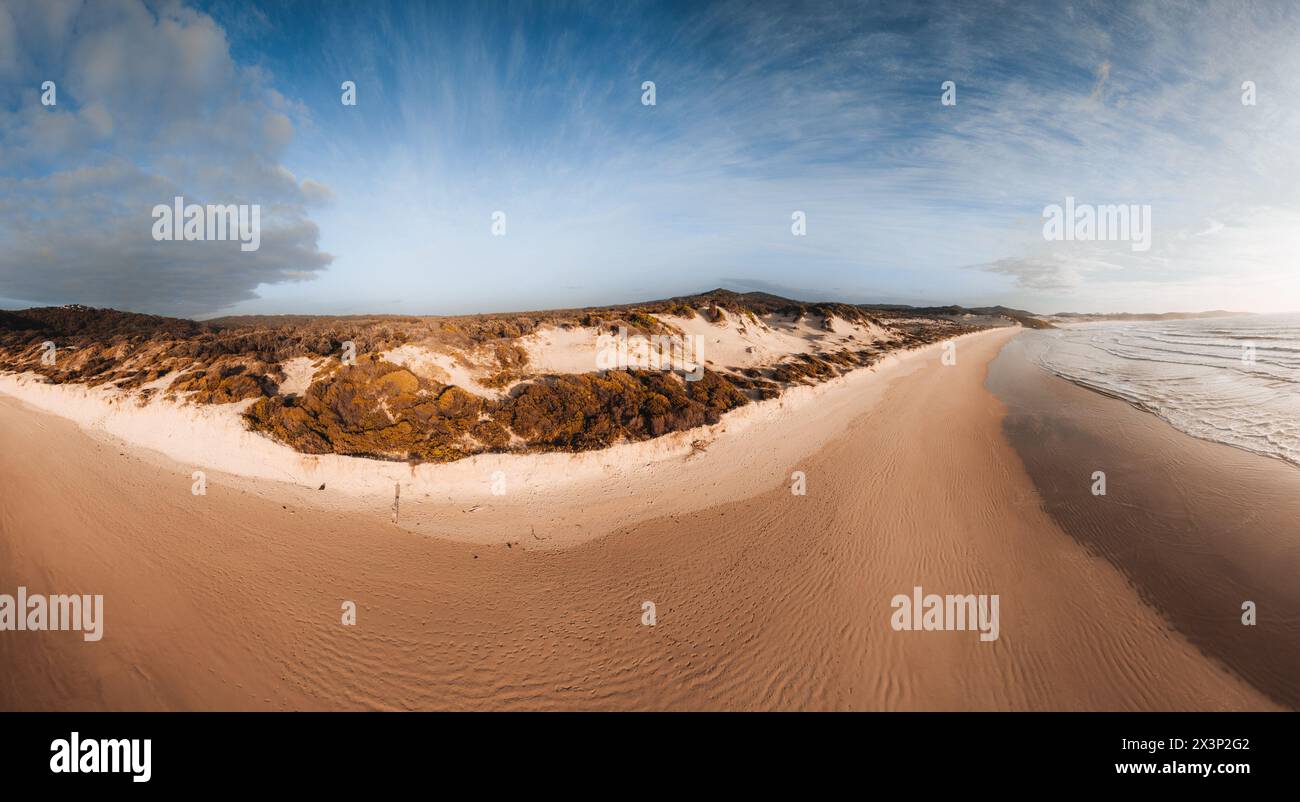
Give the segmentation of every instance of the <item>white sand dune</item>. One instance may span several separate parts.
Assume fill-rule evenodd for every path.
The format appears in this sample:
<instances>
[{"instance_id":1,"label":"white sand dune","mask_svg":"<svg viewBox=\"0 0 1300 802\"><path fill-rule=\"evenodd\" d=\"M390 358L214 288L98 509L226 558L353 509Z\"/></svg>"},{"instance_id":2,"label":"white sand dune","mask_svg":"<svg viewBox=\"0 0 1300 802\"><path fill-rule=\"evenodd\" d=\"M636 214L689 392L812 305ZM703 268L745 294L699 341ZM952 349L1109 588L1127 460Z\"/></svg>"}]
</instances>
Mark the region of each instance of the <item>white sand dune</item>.
<instances>
[{"instance_id":1,"label":"white sand dune","mask_svg":"<svg viewBox=\"0 0 1300 802\"><path fill-rule=\"evenodd\" d=\"M696 316L658 315L658 320L681 334L701 340L704 364L714 370L772 365L797 354L864 348L876 343L894 342L895 336L883 328L869 323L854 324L831 317L828 331L823 317L811 316L796 321L792 316L773 314L751 316L728 312L721 322L710 322L702 309ZM529 368L539 373L582 373L597 370L597 341L602 331L593 327L569 327L544 326L537 332L522 338L520 343L529 356Z\"/></svg>"},{"instance_id":2,"label":"white sand dune","mask_svg":"<svg viewBox=\"0 0 1300 802\"><path fill-rule=\"evenodd\" d=\"M417 375L443 384L456 385L476 395L489 398L498 398L504 395L504 390L495 389L481 384L480 379L485 378L489 372L465 355L414 344L408 344L381 353L380 358L404 367Z\"/></svg>"}]
</instances>

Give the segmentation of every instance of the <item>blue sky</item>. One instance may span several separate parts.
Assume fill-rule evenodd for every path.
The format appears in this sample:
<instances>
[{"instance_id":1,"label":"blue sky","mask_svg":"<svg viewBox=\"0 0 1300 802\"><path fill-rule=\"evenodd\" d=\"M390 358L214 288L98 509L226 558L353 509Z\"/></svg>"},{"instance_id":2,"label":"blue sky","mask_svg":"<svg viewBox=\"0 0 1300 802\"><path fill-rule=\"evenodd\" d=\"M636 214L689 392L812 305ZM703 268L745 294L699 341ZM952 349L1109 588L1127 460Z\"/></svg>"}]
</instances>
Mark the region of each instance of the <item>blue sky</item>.
<instances>
[{"instance_id":1,"label":"blue sky","mask_svg":"<svg viewBox=\"0 0 1300 802\"><path fill-rule=\"evenodd\" d=\"M1006 304L1036 310L1300 309L1300 47L1300 12L1288 4L1071 3L294 3L9 0L0 6L0 296L8 306L74 302L194 316L235 313L450 313L544 308L649 299L725 286L816 299L918 303ZM262 247L249 255L232 243L154 242L150 209L178 194L199 203L258 203L264 211ZM1043 208L1070 195L1081 203L1150 205L1153 247L1137 253L1125 242L1048 242L1043 238ZM43 80L57 82L58 105L40 105ZM791 235L793 211L807 213L807 237ZM357 84L357 106L339 102L344 80ZM656 106L641 104L643 80L656 82ZM957 86L956 106L940 103L944 80ZM1242 105L1242 82L1257 84L1257 104ZM506 236L490 233L495 211L506 214Z\"/></svg>"}]
</instances>

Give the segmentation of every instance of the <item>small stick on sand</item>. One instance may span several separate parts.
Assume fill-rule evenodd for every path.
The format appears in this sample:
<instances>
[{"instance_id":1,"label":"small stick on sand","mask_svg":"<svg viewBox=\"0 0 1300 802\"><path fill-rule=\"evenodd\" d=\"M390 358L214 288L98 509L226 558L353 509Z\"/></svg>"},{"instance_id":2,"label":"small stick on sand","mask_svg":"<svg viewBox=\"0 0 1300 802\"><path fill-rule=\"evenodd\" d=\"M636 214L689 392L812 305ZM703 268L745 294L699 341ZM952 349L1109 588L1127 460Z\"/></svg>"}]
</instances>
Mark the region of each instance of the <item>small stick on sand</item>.
<instances>
[{"instance_id":1,"label":"small stick on sand","mask_svg":"<svg viewBox=\"0 0 1300 802\"><path fill-rule=\"evenodd\" d=\"M400 499L400 483L395 483L395 492L392 510L392 523L398 523Z\"/></svg>"}]
</instances>

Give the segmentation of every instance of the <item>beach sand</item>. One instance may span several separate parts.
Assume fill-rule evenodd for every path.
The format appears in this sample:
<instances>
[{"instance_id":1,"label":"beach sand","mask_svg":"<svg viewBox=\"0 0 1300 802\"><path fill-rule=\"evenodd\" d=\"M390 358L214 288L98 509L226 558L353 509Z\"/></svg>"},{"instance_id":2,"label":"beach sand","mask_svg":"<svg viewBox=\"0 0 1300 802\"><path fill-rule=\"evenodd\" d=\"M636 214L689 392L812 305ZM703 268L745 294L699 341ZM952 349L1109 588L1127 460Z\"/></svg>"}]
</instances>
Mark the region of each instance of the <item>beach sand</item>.
<instances>
[{"instance_id":1,"label":"beach sand","mask_svg":"<svg viewBox=\"0 0 1300 802\"><path fill-rule=\"evenodd\" d=\"M1025 358L1038 334L1030 332L1009 346L991 365L989 385L1009 406L1004 428L1024 462L1049 514L1076 540L1120 569L1142 595L1199 648L1287 707L1300 710L1300 470L1280 460L1188 436L1143 410L1052 376ZM1254 602L1258 623L1249 627L1242 624L1243 602ZM1105 473L1106 495L1093 495L1093 472Z\"/></svg>"},{"instance_id":2,"label":"beach sand","mask_svg":"<svg viewBox=\"0 0 1300 802\"><path fill-rule=\"evenodd\" d=\"M409 522L392 525L386 499L212 473L206 497L190 495L192 465L123 444L0 394L0 591L105 594L104 640L86 644L77 632L0 632L0 709L1199 709L1275 709L1278 697L1259 691L1178 630L1111 559L1059 527L1002 428L1006 407L985 386L988 363L1017 332L999 330L962 338L952 367L935 346L818 391L810 403L763 412L765 419L717 433L703 453L677 444L604 465L619 476L612 492L594 456L569 480L539 479L526 504L504 496L492 518L465 512L470 502L416 493ZM1000 594L1000 638L987 644L974 632L895 632L890 599L919 585L928 593ZM790 472L806 474L807 496L790 493ZM341 604L357 603L357 625L341 625ZM641 624L644 600L657 606L656 626ZM437 472L418 477L437 488Z\"/></svg>"}]
</instances>

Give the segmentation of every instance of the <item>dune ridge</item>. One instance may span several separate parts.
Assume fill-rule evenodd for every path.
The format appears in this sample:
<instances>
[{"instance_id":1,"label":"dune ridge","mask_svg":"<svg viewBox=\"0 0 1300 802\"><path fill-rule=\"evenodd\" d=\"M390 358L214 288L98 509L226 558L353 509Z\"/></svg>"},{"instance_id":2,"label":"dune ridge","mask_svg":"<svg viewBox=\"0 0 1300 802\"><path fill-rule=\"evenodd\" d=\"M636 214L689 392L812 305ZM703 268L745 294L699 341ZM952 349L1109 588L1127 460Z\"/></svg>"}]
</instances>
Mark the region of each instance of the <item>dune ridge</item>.
<instances>
[{"instance_id":1,"label":"dune ridge","mask_svg":"<svg viewBox=\"0 0 1300 802\"><path fill-rule=\"evenodd\" d=\"M715 292L627 306L466 317L231 318L203 323L75 306L25 310L0 316L0 371L37 374L53 384L115 389L147 403L157 397L202 406L239 404L246 424L299 452L317 455L337 454L411 463L449 462L484 453L596 450L716 423L728 411L873 364L886 354L1011 321L952 312L921 315L828 302L811 304L759 294ZM634 341L657 338L676 343L678 355L667 364L609 365L608 340L616 334L624 352L629 334Z\"/></svg>"}]
</instances>

